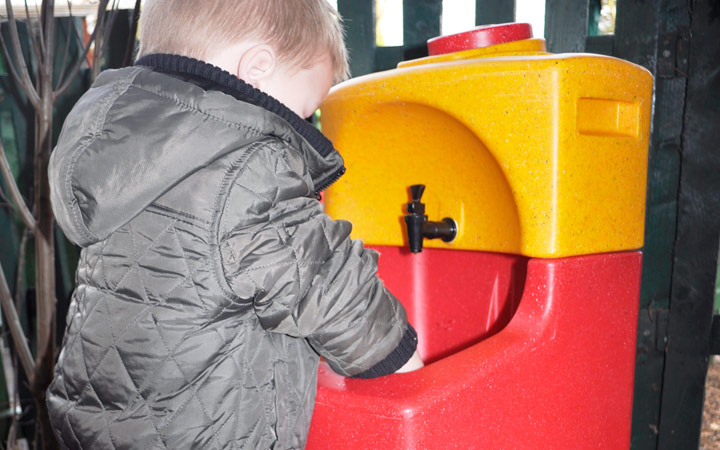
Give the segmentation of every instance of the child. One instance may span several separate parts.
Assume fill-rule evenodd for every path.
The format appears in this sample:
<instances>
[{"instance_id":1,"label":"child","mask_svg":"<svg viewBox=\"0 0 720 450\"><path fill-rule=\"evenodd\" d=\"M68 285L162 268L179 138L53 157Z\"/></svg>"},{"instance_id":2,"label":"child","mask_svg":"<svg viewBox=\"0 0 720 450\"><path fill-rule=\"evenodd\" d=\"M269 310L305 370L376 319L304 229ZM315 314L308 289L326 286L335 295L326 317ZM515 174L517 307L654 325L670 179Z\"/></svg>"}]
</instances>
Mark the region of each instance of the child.
<instances>
[{"instance_id":1,"label":"child","mask_svg":"<svg viewBox=\"0 0 720 450\"><path fill-rule=\"evenodd\" d=\"M416 350L416 335L402 307L376 276L376 254L349 238L351 224L324 216L316 194L337 180L344 171L342 158L327 139L302 119L314 113L334 81L346 77L347 61L339 19L326 0L147 0L142 17L140 57L134 67L103 73L68 116L50 165L53 207L59 224L69 239L83 247L64 342L48 397L51 421L62 447L76 449L140 449L303 448L312 415L319 355L338 373L350 377L369 378L422 367Z\"/></svg>"}]
</instances>

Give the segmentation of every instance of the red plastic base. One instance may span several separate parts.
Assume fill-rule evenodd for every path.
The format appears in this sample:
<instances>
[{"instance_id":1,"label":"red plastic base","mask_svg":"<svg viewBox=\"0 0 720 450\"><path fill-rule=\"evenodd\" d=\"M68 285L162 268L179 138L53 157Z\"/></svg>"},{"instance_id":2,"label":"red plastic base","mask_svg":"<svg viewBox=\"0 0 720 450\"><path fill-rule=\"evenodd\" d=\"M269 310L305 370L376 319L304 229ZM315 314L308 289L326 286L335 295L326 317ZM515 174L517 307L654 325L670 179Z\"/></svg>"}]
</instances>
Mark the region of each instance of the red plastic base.
<instances>
[{"instance_id":1,"label":"red plastic base","mask_svg":"<svg viewBox=\"0 0 720 450\"><path fill-rule=\"evenodd\" d=\"M390 247L371 247L380 252L379 274L388 288L405 306L410 322L423 339L419 343L418 349L424 361L434 361L454 353L496 333L506 326L514 314L523 292L528 258L512 255L426 248L421 253L413 255L406 248Z\"/></svg>"},{"instance_id":2,"label":"red plastic base","mask_svg":"<svg viewBox=\"0 0 720 450\"><path fill-rule=\"evenodd\" d=\"M629 448L637 315L640 280L641 255L638 251L551 260L531 259L528 263L525 287L519 307L507 326L495 335L435 362L418 371L370 380L348 379L335 374L324 364L320 367L317 399L307 449L398 449L505 448L538 449ZM426 319L441 311L464 323L487 314L451 304L435 292L423 299ZM420 341L431 340L424 348L433 353L436 340L452 339L458 327L446 327L445 337L440 331L443 327L419 326ZM425 280L430 291L450 286L430 274ZM386 248L380 260L382 273L387 273L386 263L393 259ZM488 272L484 266L474 266L479 274ZM407 308L413 311L412 299L406 300ZM483 289L477 296L486 296L488 289ZM482 310L488 303L478 302Z\"/></svg>"}]
</instances>

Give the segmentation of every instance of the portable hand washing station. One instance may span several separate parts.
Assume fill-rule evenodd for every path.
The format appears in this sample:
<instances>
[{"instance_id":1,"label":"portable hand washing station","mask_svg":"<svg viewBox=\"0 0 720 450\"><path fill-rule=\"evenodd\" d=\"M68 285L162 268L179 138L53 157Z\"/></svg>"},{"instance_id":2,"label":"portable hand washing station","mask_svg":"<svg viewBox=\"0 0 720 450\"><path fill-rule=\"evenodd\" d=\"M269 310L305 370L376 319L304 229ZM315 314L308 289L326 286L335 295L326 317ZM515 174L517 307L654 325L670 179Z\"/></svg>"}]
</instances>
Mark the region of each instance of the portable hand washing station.
<instances>
[{"instance_id":1,"label":"portable hand washing station","mask_svg":"<svg viewBox=\"0 0 720 450\"><path fill-rule=\"evenodd\" d=\"M353 79L335 88L322 107L322 127L344 157L349 172L325 194L326 213L354 224L353 237L380 251L379 272L387 287L402 301L419 336L419 352L428 365L419 371L369 380L345 379L321 364L317 398L307 449L372 449L523 448L534 449L629 448L635 349L643 238L652 77L645 69L615 58L584 54L548 54L543 39L534 39L528 24L506 24L429 41L430 57L401 63L397 69ZM407 245L420 242L421 252L411 253ZM418 233L446 238L423 241Z\"/></svg>"}]
</instances>

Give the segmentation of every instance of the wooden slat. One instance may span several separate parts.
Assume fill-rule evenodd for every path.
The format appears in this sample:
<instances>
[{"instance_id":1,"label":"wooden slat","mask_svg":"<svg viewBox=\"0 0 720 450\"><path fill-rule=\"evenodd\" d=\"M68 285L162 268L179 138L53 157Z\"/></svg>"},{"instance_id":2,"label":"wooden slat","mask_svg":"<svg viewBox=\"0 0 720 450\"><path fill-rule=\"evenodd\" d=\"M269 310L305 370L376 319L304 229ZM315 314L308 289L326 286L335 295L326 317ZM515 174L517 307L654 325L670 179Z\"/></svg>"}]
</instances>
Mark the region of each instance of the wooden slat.
<instances>
[{"instance_id":1,"label":"wooden slat","mask_svg":"<svg viewBox=\"0 0 720 450\"><path fill-rule=\"evenodd\" d=\"M714 355L720 355L720 315L714 315L712 323L712 329L710 339L710 353Z\"/></svg>"},{"instance_id":2,"label":"wooden slat","mask_svg":"<svg viewBox=\"0 0 720 450\"><path fill-rule=\"evenodd\" d=\"M441 27L442 0L404 0L403 4L404 36L404 44L406 48L406 59L410 59L425 56L427 55L426 40L440 35Z\"/></svg>"},{"instance_id":3,"label":"wooden slat","mask_svg":"<svg viewBox=\"0 0 720 450\"><path fill-rule=\"evenodd\" d=\"M660 15L659 0L645 2L623 1L618 2L613 47L615 56L643 66L654 74L658 41L658 24L661 19Z\"/></svg>"},{"instance_id":4,"label":"wooden slat","mask_svg":"<svg viewBox=\"0 0 720 450\"><path fill-rule=\"evenodd\" d=\"M584 51L588 53L600 54L609 56L613 56L613 47L614 35L601 35L599 36L588 36L586 42L586 46Z\"/></svg>"},{"instance_id":5,"label":"wooden slat","mask_svg":"<svg viewBox=\"0 0 720 450\"><path fill-rule=\"evenodd\" d=\"M515 21L515 0L476 0L476 25L499 24Z\"/></svg>"},{"instance_id":6,"label":"wooden slat","mask_svg":"<svg viewBox=\"0 0 720 450\"><path fill-rule=\"evenodd\" d=\"M375 30L375 19L374 0L338 0L338 11L343 18L347 34L346 37L346 42L350 55L350 68L352 76L358 76L370 73L374 71L375 52L376 47Z\"/></svg>"},{"instance_id":7,"label":"wooden slat","mask_svg":"<svg viewBox=\"0 0 720 450\"><path fill-rule=\"evenodd\" d=\"M398 63L404 60L405 48L401 46L394 46L390 47L378 47L376 51L375 60L375 71L380 71L392 69L396 67Z\"/></svg>"},{"instance_id":8,"label":"wooden slat","mask_svg":"<svg viewBox=\"0 0 720 450\"><path fill-rule=\"evenodd\" d=\"M553 53L580 52L584 52L587 34L588 20L588 0L546 0L546 14L545 37L547 41L548 50Z\"/></svg>"},{"instance_id":9,"label":"wooden slat","mask_svg":"<svg viewBox=\"0 0 720 450\"><path fill-rule=\"evenodd\" d=\"M675 128L671 126L672 122L681 123L681 118L671 116L673 112L682 110L684 92L675 85L656 81L655 86L656 101L653 122L653 131L649 153L648 186L645 235L639 315L631 440L631 448L653 450L657 448L657 444L667 329L672 269L673 245L676 230L677 194L679 179L680 149ZM614 56L639 64L655 75L658 40L658 27L661 17L658 0L644 2L618 1L613 49Z\"/></svg>"},{"instance_id":10,"label":"wooden slat","mask_svg":"<svg viewBox=\"0 0 720 450\"><path fill-rule=\"evenodd\" d=\"M709 19L717 15L717 2L686 0L666 0L667 14L661 22L662 33L658 51L658 74L664 77L658 81L685 80L683 115L680 125L681 161L677 221L674 251L667 352L665 362L658 449L698 448L701 429L705 383L707 372L712 323L720 224L720 155L716 148L720 140L720 112L717 101L720 96L720 73L718 69L718 56L720 52L720 21Z\"/></svg>"}]
</instances>

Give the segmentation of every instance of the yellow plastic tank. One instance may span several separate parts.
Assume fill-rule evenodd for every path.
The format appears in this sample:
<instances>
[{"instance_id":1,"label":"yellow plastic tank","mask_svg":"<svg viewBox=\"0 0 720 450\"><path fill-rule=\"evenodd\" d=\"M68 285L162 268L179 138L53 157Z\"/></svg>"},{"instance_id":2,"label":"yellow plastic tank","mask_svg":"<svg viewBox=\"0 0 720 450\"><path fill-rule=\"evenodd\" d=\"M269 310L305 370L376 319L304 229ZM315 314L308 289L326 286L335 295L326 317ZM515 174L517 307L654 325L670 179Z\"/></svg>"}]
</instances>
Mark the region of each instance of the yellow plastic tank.
<instances>
[{"instance_id":1,"label":"yellow plastic tank","mask_svg":"<svg viewBox=\"0 0 720 450\"><path fill-rule=\"evenodd\" d=\"M611 57L586 54L548 54L543 39L524 39L442 54L402 63L396 69L356 78L335 87L322 106L322 129L345 157L348 173L325 193L326 212L333 217L350 220L354 225L353 236L372 246L406 246L403 217L410 184L426 184L424 200L430 221L452 216L458 223L458 237L452 242L426 241L426 247L511 253L549 258L637 249L643 246L646 183L652 88L651 73L636 65Z\"/></svg>"}]
</instances>

